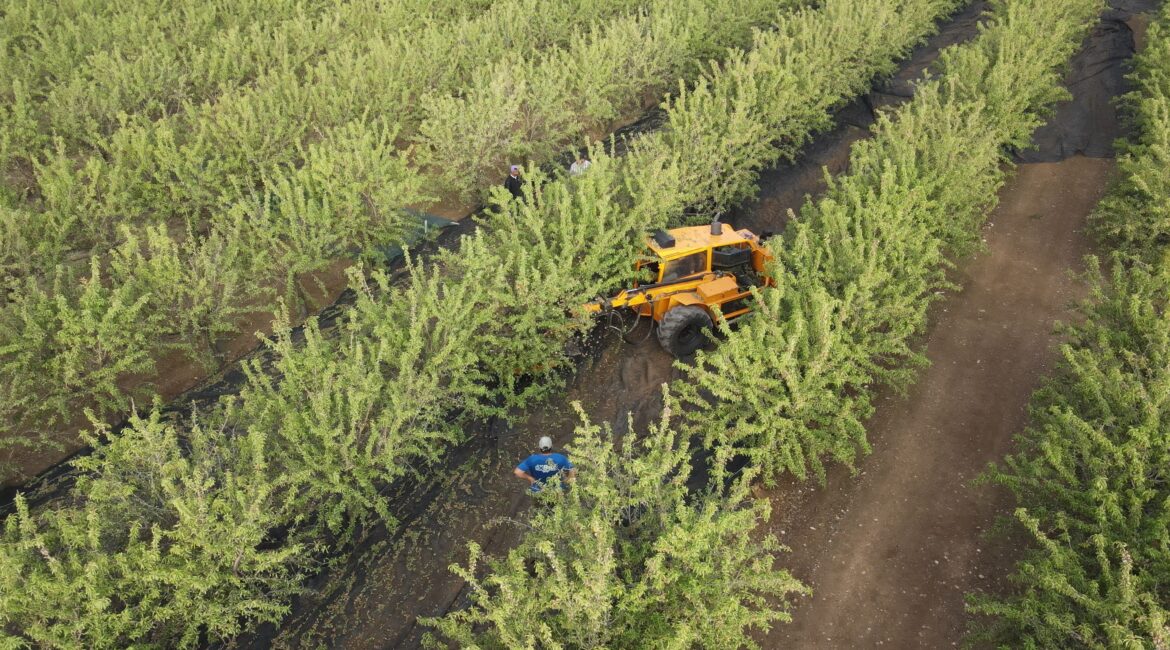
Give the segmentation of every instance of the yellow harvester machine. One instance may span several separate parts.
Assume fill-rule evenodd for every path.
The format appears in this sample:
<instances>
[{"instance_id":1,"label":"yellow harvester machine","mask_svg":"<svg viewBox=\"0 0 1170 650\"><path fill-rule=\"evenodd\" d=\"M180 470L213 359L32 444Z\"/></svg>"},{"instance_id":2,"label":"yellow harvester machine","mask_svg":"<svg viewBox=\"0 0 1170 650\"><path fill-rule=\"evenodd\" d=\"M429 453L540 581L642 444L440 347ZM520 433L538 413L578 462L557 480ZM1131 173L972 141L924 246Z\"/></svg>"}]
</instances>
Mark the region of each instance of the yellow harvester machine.
<instances>
[{"instance_id":1,"label":"yellow harvester machine","mask_svg":"<svg viewBox=\"0 0 1170 650\"><path fill-rule=\"evenodd\" d=\"M729 321L750 312L750 287L770 284L771 280L765 273L765 265L770 256L758 236L747 230L736 230L717 221L708 226L686 227L657 232L647 239L648 252L645 260L639 262L639 268L648 269L650 282L624 290L608 300L597 300L586 305L587 310L598 313L623 308L632 309L639 317L651 317L657 324L658 339L666 350L679 357L691 354L706 342L705 330L711 329L716 317L716 308Z\"/></svg>"}]
</instances>

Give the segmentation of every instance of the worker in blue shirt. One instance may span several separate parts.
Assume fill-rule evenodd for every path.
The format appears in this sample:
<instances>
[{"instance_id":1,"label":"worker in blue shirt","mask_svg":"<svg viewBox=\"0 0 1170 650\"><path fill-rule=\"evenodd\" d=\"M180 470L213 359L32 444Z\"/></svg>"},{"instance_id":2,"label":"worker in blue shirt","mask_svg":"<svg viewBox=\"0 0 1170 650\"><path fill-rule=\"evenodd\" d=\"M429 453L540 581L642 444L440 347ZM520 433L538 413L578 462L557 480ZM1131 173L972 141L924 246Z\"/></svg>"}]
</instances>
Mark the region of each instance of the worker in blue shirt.
<instances>
[{"instance_id":1,"label":"worker in blue shirt","mask_svg":"<svg viewBox=\"0 0 1170 650\"><path fill-rule=\"evenodd\" d=\"M538 493L550 477L564 473L563 481L567 482L572 481L576 474L576 469L565 455L552 452L552 441L550 437L544 436L538 442L539 452L531 455L519 464L514 470L514 475L529 482L529 492Z\"/></svg>"}]
</instances>

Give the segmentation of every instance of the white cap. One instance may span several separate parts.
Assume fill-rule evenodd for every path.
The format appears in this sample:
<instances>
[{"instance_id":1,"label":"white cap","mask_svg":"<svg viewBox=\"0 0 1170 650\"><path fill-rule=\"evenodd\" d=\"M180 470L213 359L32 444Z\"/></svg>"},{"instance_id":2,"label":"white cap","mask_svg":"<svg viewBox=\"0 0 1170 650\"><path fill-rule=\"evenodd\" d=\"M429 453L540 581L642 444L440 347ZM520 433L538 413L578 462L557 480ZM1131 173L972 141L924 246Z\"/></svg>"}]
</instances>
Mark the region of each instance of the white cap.
<instances>
[{"instance_id":1,"label":"white cap","mask_svg":"<svg viewBox=\"0 0 1170 650\"><path fill-rule=\"evenodd\" d=\"M538 448L543 451L551 450L553 445L552 439L548 436L543 436L545 437L541 437L538 443Z\"/></svg>"}]
</instances>

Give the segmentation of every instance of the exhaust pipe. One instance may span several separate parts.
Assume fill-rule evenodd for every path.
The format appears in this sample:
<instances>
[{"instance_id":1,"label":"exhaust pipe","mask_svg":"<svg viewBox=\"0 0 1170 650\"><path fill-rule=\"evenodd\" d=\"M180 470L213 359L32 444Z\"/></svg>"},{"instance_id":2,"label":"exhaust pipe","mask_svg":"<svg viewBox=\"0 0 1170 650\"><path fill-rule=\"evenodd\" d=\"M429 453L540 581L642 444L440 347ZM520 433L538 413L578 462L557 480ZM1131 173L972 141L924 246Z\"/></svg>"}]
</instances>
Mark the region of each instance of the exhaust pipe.
<instances>
[{"instance_id":1,"label":"exhaust pipe","mask_svg":"<svg viewBox=\"0 0 1170 650\"><path fill-rule=\"evenodd\" d=\"M713 236L718 236L722 234L722 223L720 222L718 216L711 222L710 233Z\"/></svg>"}]
</instances>

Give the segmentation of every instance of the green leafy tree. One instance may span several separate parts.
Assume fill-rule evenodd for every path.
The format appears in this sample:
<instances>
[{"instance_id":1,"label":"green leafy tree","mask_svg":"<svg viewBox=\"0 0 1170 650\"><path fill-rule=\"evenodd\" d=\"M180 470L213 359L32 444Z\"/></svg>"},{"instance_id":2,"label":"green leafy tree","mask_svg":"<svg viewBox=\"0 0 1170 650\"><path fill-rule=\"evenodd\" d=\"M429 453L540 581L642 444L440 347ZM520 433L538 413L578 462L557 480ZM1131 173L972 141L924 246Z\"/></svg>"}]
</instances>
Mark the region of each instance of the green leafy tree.
<instances>
[{"instance_id":1,"label":"green leafy tree","mask_svg":"<svg viewBox=\"0 0 1170 650\"><path fill-rule=\"evenodd\" d=\"M780 3L754 0L732 4L707 0L670 1L656 0L642 14L622 15L573 35L564 49L553 48L529 58L508 53L459 96L437 91L424 97L427 116L418 129L423 162L438 171L444 185L467 201L487 193L511 160L549 160L570 143L609 126L614 119L642 108L646 97L657 97L671 88L674 80L694 76L696 61L706 61L709 53L722 59L726 47L746 45L754 28L775 20L779 12L805 3L795 0Z\"/></svg>"},{"instance_id":2,"label":"green leafy tree","mask_svg":"<svg viewBox=\"0 0 1170 650\"><path fill-rule=\"evenodd\" d=\"M148 311L149 296L128 285L107 287L96 259L92 260L88 277L76 278L68 269L59 269L51 292L29 279L15 291L9 304L0 309L0 360L6 391L12 400L6 407L17 412L6 424L18 435L42 426L56 426L77 411L77 401L104 414L128 409L131 395L124 390L121 382L131 375L153 369L152 346L161 333L160 317Z\"/></svg>"},{"instance_id":3,"label":"green leafy tree","mask_svg":"<svg viewBox=\"0 0 1170 650\"><path fill-rule=\"evenodd\" d=\"M972 641L1024 647L1099 648L1163 648L1170 645L1170 605L1165 586L1170 578L1170 494L1166 477L1170 461L1170 315L1170 268L1165 229L1166 188L1170 188L1165 144L1170 136L1166 107L1170 105L1170 30L1170 6L1164 6L1150 33L1149 47L1137 56L1133 78L1137 90L1125 100L1136 128L1132 139L1121 147L1120 177L1093 217L1099 235L1118 247L1109 260L1111 271L1105 274L1096 258L1089 258L1091 297L1080 305L1081 319L1063 330L1066 339L1056 371L1033 396L1030 425L1017 439L1017 451L989 469L981 479L1007 488L1017 500L1013 520L1032 541L1008 578L1012 586L999 594L969 594L969 609L978 616L972 625Z\"/></svg>"},{"instance_id":4,"label":"green leafy tree","mask_svg":"<svg viewBox=\"0 0 1170 650\"><path fill-rule=\"evenodd\" d=\"M609 426L593 426L576 404L582 420L570 449L579 477L563 492L554 481L541 492L541 507L534 507L524 540L503 559L488 562L486 575L480 576L481 549L473 545L468 566L451 568L470 583L472 606L439 619L423 620L458 647L511 648L756 647L747 633L753 629L767 630L773 622L789 620L786 610L789 595L808 591L785 571L776 567L774 553L782 549L774 538L753 539L753 531L768 515L767 501L751 502L747 487L750 474L725 491L691 496L685 486L691 471L686 437L671 426L671 400L668 393L662 417L642 438L631 432L619 447Z\"/></svg>"},{"instance_id":5,"label":"green leafy tree","mask_svg":"<svg viewBox=\"0 0 1170 650\"><path fill-rule=\"evenodd\" d=\"M1164 265L1157 270L1125 269L1118 255L1109 286L1097 279L1093 300L1082 306L1086 321L1070 328L1057 372L1034 397L1030 427L1018 438L1019 450L987 473L983 479L1009 488L1019 505L1014 516L1035 542L1011 574L1013 589L1004 596L972 596L972 612L992 617L976 629L975 639L1022 642L1032 647L1159 647L1170 641L1170 609L1162 587L1170 573L1170 491L1165 480L1170 461L1170 407L1166 404L1170 380L1170 320L1166 314L1170 273Z\"/></svg>"},{"instance_id":6,"label":"green leafy tree","mask_svg":"<svg viewBox=\"0 0 1170 650\"><path fill-rule=\"evenodd\" d=\"M228 435L219 424L206 427L197 421L179 443L177 428L161 419L157 410L146 418L135 416L117 438L76 463L83 473L67 504L32 514L19 496L16 514L7 518L0 553L0 621L10 642L69 648L122 647L137 642L188 647L198 644L204 633L219 639L239 633L244 620L279 620L289 596L299 590L309 548L293 540L273 548L264 544L277 527L290 519L280 477L270 472L263 434Z\"/></svg>"},{"instance_id":7,"label":"green leafy tree","mask_svg":"<svg viewBox=\"0 0 1170 650\"><path fill-rule=\"evenodd\" d=\"M1136 256L1160 255L1170 239L1170 84L1167 80L1168 71L1164 63L1170 56L1170 38L1165 34L1170 27L1167 11L1163 9L1161 18L1150 25L1146 46L1137 56L1134 70L1129 79L1136 89L1123 99L1127 112L1138 127L1133 138L1120 142L1119 171L1117 186L1102 202L1092 217L1097 234L1114 246Z\"/></svg>"},{"instance_id":8,"label":"green leafy tree","mask_svg":"<svg viewBox=\"0 0 1170 650\"><path fill-rule=\"evenodd\" d=\"M248 379L233 420L240 427L267 432L281 471L293 484L289 493L311 516L306 524L323 526L335 533L348 532L374 515L391 526L394 522L380 491L385 485L442 456L445 449L463 436L459 420L449 414L465 410L475 414L484 381L477 367L480 358L468 343L492 316L475 284L444 285L436 274L412 266L412 302L404 301L384 273L352 274L359 300L334 339L327 339L311 319L295 340L286 314L280 317L268 346L275 354L276 379L256 360L246 368Z\"/></svg>"},{"instance_id":9,"label":"green leafy tree","mask_svg":"<svg viewBox=\"0 0 1170 650\"><path fill-rule=\"evenodd\" d=\"M977 246L979 226L1005 176L1003 147L1024 145L1052 102L1064 96L1059 74L1101 9L1096 0L1073 3L1038 0L998 4L976 41L942 52L936 76L919 82L913 101L877 119L872 138L853 147L848 173L830 181L825 196L808 204L779 240L772 240L774 285L757 292L755 315L734 332L722 324L727 340L711 353L700 353L693 365L683 365L692 383L682 382L678 395L689 406L687 427L720 453L741 453L758 462L768 483L786 471L804 479L810 471L823 480L822 455L851 466L858 452L868 451L862 424L871 413L875 385L905 386L925 360L912 344L926 326L927 308L950 284L945 277L949 256L968 252Z\"/></svg>"},{"instance_id":10,"label":"green leafy tree","mask_svg":"<svg viewBox=\"0 0 1170 650\"><path fill-rule=\"evenodd\" d=\"M168 339L151 342L159 349L175 346L210 370L223 361L216 344L223 337L238 333L237 320L259 302L269 298L270 291L259 283L256 271L264 269L262 256L250 255L238 238L215 233L204 239L198 239L190 231L180 240L172 237L162 225L147 227L141 234L124 227L122 233L123 243L111 254L111 274L118 284L150 298L145 310L154 316Z\"/></svg>"}]
</instances>

